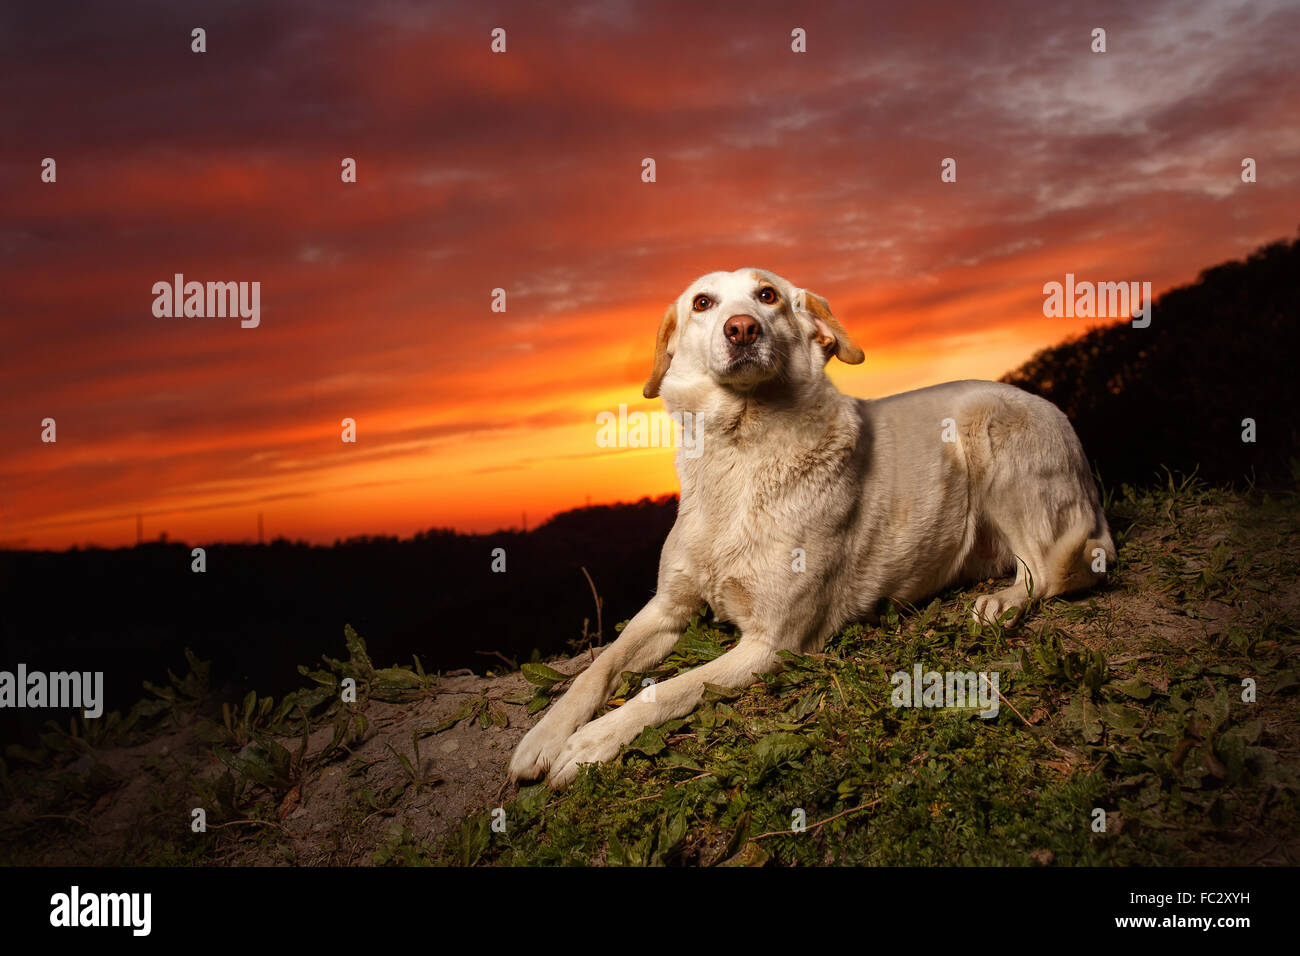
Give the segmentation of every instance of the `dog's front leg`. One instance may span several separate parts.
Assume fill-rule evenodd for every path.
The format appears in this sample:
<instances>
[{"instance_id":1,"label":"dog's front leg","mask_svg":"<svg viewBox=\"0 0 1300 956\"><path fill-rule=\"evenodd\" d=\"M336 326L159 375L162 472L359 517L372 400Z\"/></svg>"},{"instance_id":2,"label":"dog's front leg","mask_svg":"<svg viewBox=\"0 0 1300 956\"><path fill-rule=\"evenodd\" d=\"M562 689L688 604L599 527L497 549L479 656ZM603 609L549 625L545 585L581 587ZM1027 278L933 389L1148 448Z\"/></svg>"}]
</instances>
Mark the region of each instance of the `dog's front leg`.
<instances>
[{"instance_id":1,"label":"dog's front leg","mask_svg":"<svg viewBox=\"0 0 1300 956\"><path fill-rule=\"evenodd\" d=\"M641 671L657 665L672 649L701 600L698 596L661 586L661 590L628 624L616 641L606 648L586 670L577 677L568 692L552 705L543 718L519 743L510 761L509 776L516 781L540 777L551 768L569 736L587 721L617 685L623 671Z\"/></svg>"},{"instance_id":2,"label":"dog's front leg","mask_svg":"<svg viewBox=\"0 0 1300 956\"><path fill-rule=\"evenodd\" d=\"M745 687L754 682L754 675L775 671L779 664L776 647L756 637L743 637L736 647L716 659L663 682L652 686L653 694L644 691L621 707L587 724L567 739L562 750L552 764L547 780L554 789L565 786L576 777L580 764L604 761L614 757L622 746L635 738L643 728L691 713L702 700L705 682L728 687Z\"/></svg>"}]
</instances>

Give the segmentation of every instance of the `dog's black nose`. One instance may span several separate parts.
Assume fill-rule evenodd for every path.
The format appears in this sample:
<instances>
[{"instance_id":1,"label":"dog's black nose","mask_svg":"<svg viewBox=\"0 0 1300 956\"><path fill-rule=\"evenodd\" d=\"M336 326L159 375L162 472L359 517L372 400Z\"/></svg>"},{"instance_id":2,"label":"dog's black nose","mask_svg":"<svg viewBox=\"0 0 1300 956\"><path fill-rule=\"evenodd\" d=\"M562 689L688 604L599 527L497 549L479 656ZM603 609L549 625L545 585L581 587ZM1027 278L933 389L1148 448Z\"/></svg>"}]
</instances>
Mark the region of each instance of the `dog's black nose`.
<instances>
[{"instance_id":1,"label":"dog's black nose","mask_svg":"<svg viewBox=\"0 0 1300 956\"><path fill-rule=\"evenodd\" d=\"M760 328L756 319L748 315L733 315L727 322L724 328L724 332L728 340L734 345L743 346L753 344L760 334Z\"/></svg>"}]
</instances>

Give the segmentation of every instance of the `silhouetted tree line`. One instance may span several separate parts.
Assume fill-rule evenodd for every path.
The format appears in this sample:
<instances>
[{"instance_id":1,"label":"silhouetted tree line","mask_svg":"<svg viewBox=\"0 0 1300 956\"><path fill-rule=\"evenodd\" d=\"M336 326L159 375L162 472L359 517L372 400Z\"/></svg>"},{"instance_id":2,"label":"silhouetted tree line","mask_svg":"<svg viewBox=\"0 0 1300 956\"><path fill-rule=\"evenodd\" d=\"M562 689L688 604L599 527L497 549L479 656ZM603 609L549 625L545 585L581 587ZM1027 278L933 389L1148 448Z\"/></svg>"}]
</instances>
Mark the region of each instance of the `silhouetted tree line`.
<instances>
[{"instance_id":1,"label":"silhouetted tree line","mask_svg":"<svg viewBox=\"0 0 1300 956\"><path fill-rule=\"evenodd\" d=\"M32 671L104 670L107 709L124 709L144 695L141 680L166 681L167 667L184 673L184 646L213 662L212 682L230 696L253 689L278 696L305 683L295 665L343 654L343 626L352 623L378 665L409 664L416 653L427 671L505 666L500 658L476 653L493 651L525 663L535 648L550 656L582 639L585 618L594 636L598 617L583 567L591 574L602 602L604 642L615 638L614 625L632 616L653 595L659 551L676 515L676 496L566 511L528 532L465 534L436 529L405 540L368 536L319 547L280 539L268 545L218 544L206 546L206 573L191 572L190 544L154 542L121 549L79 549L62 552L0 551L2 670L24 661ZM66 720L69 712L0 710L0 736L11 739L20 721L26 737L51 716ZM495 548L505 549L505 573L491 571Z\"/></svg>"},{"instance_id":2,"label":"silhouetted tree line","mask_svg":"<svg viewBox=\"0 0 1300 956\"><path fill-rule=\"evenodd\" d=\"M1094 466L1108 483L1147 483L1164 467L1218 481L1255 477L1263 483L1288 482L1297 475L1300 382L1295 365L1300 351L1300 239L1267 244L1243 261L1228 262L1203 271L1195 283L1169 291L1154 301L1150 327L1138 330L1126 322L1091 330L1082 337L1043 351L1002 380L1052 400L1070 417ZM1255 443L1243 442L1244 419L1255 422Z\"/></svg>"}]
</instances>

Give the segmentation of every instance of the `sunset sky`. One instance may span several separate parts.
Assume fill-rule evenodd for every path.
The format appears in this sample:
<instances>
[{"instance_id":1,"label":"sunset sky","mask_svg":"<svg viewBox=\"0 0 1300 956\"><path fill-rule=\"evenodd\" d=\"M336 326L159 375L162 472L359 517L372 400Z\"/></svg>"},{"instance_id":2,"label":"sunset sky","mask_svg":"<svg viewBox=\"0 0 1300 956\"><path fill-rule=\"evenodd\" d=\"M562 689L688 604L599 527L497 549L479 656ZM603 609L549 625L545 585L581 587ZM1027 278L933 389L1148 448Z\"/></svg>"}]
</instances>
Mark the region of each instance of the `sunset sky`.
<instances>
[{"instance_id":1,"label":"sunset sky","mask_svg":"<svg viewBox=\"0 0 1300 956\"><path fill-rule=\"evenodd\" d=\"M660 407L640 397L662 309L702 272L759 265L823 295L868 355L865 364L829 368L840 389L866 398L956 378L995 378L1096 320L1043 318L1043 284L1071 272L1081 279L1151 281L1155 293L1194 280L1199 270L1294 233L1300 221L1300 72L1296 70L1297 2L947 3L743 4L716 13L700 4L299 3L97 4L60 13L60 4L9 4L0 16L0 63L4 63L0 195L0 548L134 543L139 514L146 534L194 542L255 539L259 511L267 534L318 541L446 526L471 531L538 523L559 509L675 491L671 451L598 448L597 413ZM151 287L178 272L195 281L260 281L261 326L244 330L236 318L155 318ZM342 158L357 159L358 183L340 182ZM939 181L944 157L957 159L957 183ZM1241 182L1242 158L1257 160L1258 183ZM192 28L206 29L207 53L191 53ZM340 441L343 418L357 420L358 442ZM791 52L793 28L807 30L807 53ZM1095 27L1105 28L1108 53L1090 52ZM57 420L57 443L40 441L44 418ZM507 290L507 313L490 311L495 287ZM57 160L57 182L41 182L43 158ZM491 52L494 27L506 29L507 52ZM656 160L657 182L641 182L643 158Z\"/></svg>"}]
</instances>

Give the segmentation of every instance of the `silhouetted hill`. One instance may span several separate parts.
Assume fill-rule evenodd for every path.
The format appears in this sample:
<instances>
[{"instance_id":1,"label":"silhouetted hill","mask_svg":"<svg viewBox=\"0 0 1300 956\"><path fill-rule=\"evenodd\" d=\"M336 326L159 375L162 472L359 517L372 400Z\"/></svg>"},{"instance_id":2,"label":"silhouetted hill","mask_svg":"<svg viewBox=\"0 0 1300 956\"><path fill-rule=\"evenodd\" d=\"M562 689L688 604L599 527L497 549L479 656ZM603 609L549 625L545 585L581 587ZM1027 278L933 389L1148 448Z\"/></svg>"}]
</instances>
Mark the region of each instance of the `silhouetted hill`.
<instances>
[{"instance_id":1,"label":"silhouetted hill","mask_svg":"<svg viewBox=\"0 0 1300 956\"><path fill-rule=\"evenodd\" d=\"M0 634L1 668L23 663L31 670L104 670L107 709L126 708L141 696L141 680L164 680L168 666L184 674L186 645L212 664L212 682L236 694L250 688L279 695L301 683L295 667L338 652L347 622L366 638L376 663L409 663L414 652L428 671L471 667L479 673L504 662L475 651L494 651L526 662L535 648L551 656L582 637L585 618L594 638L598 616L582 567L590 573L603 601L604 641L614 638L613 625L632 616L653 595L659 550L676 516L676 497L591 507L560 513L532 531L468 535L440 529L409 538L365 537L319 547L279 540L267 545L208 545L206 573L191 572L190 543L150 543L131 548L40 552L0 551ZM57 712L0 711L0 739L11 735L21 717L28 733ZM505 573L492 572L493 550L505 549Z\"/></svg>"},{"instance_id":2,"label":"silhouetted hill","mask_svg":"<svg viewBox=\"0 0 1300 956\"><path fill-rule=\"evenodd\" d=\"M1255 476L1264 481L1290 478L1298 452L1297 398L1300 394L1296 365L1300 347L1300 240L1267 244L1243 261L1228 262L1203 271L1196 283L1168 291L1154 302L1150 327L1136 330L1127 322L1094 329L1079 338L1043 351L1002 380L1050 399L1070 417L1093 463L1108 483L1149 481L1162 465L1217 481ZM1256 442L1242 442L1243 418L1255 420Z\"/></svg>"}]
</instances>

